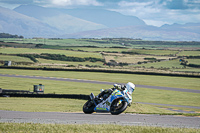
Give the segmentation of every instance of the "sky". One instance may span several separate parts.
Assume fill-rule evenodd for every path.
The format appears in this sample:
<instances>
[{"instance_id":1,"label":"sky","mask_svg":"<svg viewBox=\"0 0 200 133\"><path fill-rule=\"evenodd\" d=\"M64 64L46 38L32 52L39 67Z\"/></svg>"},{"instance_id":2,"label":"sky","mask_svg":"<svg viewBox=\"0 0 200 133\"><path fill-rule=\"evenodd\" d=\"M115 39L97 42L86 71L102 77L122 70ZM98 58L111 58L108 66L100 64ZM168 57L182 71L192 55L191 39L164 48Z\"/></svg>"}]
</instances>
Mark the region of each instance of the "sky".
<instances>
[{"instance_id":1,"label":"sky","mask_svg":"<svg viewBox=\"0 0 200 133\"><path fill-rule=\"evenodd\" d=\"M105 9L118 12L122 14L131 16L135 16L143 20L147 25L161 26L165 24L171 24L176 23L180 24L191 23L200 23L200 0L0 0L0 6L12 9L22 4L33 4L45 7L64 8L82 8Z\"/></svg>"}]
</instances>

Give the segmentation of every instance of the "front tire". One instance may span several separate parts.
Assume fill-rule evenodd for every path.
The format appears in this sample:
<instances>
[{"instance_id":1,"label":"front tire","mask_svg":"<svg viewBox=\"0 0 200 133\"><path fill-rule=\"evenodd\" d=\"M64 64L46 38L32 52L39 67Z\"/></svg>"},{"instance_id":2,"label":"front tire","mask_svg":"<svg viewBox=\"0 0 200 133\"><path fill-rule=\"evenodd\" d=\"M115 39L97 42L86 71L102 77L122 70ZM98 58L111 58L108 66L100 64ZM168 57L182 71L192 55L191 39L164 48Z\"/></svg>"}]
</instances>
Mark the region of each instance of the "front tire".
<instances>
[{"instance_id":1,"label":"front tire","mask_svg":"<svg viewBox=\"0 0 200 133\"><path fill-rule=\"evenodd\" d=\"M90 114L94 112L95 105L94 104L91 100L88 100L83 106L83 112L86 114Z\"/></svg>"},{"instance_id":2,"label":"front tire","mask_svg":"<svg viewBox=\"0 0 200 133\"><path fill-rule=\"evenodd\" d=\"M121 113L126 110L128 104L127 103L127 102L121 99L117 99L114 101L113 102L111 106L111 111L110 111L112 115L117 115ZM120 100L121 102L119 105Z\"/></svg>"}]
</instances>

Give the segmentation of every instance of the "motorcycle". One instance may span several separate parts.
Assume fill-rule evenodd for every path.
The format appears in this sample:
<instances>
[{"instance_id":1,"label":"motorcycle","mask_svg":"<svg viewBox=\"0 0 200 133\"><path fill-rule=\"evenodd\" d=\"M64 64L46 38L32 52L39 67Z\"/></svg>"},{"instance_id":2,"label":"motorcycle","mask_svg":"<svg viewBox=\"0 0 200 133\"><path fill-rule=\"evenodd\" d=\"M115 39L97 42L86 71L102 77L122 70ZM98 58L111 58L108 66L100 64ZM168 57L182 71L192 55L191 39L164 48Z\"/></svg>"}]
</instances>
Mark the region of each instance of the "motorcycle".
<instances>
[{"instance_id":1,"label":"motorcycle","mask_svg":"<svg viewBox=\"0 0 200 133\"><path fill-rule=\"evenodd\" d=\"M132 94L135 88L135 86L133 83L129 82L124 86L119 88L116 88L114 87L112 92L107 94L104 94L103 98L95 97L96 96L92 93L90 94L90 98L83 106L83 112L86 114L91 114L94 112L109 112L113 115L117 115L125 111L127 107L127 106L131 106L132 100Z\"/></svg>"}]
</instances>

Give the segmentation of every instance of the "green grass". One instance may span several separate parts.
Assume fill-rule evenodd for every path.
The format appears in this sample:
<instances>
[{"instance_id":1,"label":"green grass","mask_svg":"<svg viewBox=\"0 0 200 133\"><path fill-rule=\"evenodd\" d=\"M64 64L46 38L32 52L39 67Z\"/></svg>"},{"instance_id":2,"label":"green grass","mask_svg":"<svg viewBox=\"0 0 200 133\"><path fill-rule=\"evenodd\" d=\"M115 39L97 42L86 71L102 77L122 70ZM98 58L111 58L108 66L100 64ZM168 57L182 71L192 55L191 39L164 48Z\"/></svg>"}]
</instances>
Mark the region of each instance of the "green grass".
<instances>
[{"instance_id":1,"label":"green grass","mask_svg":"<svg viewBox=\"0 0 200 133\"><path fill-rule=\"evenodd\" d=\"M187 60L189 64L193 64L200 65L200 59L185 59Z\"/></svg>"},{"instance_id":2,"label":"green grass","mask_svg":"<svg viewBox=\"0 0 200 133\"><path fill-rule=\"evenodd\" d=\"M145 66L145 68L152 68L150 67L157 68L171 68L169 69L174 68L184 68L184 66L182 65L180 65L180 63L178 59L176 59L174 60L166 61L156 62L143 64L137 65L134 66Z\"/></svg>"},{"instance_id":3,"label":"green grass","mask_svg":"<svg viewBox=\"0 0 200 133\"><path fill-rule=\"evenodd\" d=\"M32 79L18 78L4 77L0 77L0 82L2 90L3 89L23 90L28 90L33 91L33 85L36 85L41 84L45 85L45 93L49 93L64 94L84 94L88 95L92 92L94 92L96 94L98 94L102 88L108 88L113 86L108 85L92 84L88 83L70 82L61 81L47 80Z\"/></svg>"},{"instance_id":4,"label":"green grass","mask_svg":"<svg viewBox=\"0 0 200 133\"><path fill-rule=\"evenodd\" d=\"M134 63L143 62L145 57L160 59L172 58L171 55L182 56L200 56L200 51L182 51L178 54L179 50L162 50L157 46L153 49L130 49L137 46L135 45L125 48L108 48L114 46L120 46L119 39L113 41L93 39L62 39L58 40L42 39L22 39L24 40L16 39L0 39L8 42L16 42L20 44L20 46L27 45L25 46L31 45L27 43L38 44L48 44L43 47L47 49L27 48L16 48L12 47L6 48L0 48L0 53L7 54L39 54L43 53L56 54L60 54L68 56L79 57L89 57L105 59L108 63L110 60L114 60L117 62L130 63ZM121 67L113 67L113 69L119 68L125 70L131 70L136 68L134 67L143 67L143 72L149 68L156 68L150 71L161 72L157 69L161 69L164 71L169 70L173 72L177 72L179 71L186 72L190 72L191 75L193 71L194 72L199 73L200 69L196 68L195 69L182 66L178 60L174 60L172 61L168 61L152 63L137 65ZM93 63L83 62L66 62L67 64L77 66L83 65L84 66L89 65L95 67L100 66L104 68L109 68L102 63L98 62ZM2 56L4 59L13 61L15 60L23 60L18 57L12 56L8 57ZM48 60L40 60L40 63L55 62L55 64L60 61ZM133 55L125 54L118 54L123 51L130 51L136 54ZM110 52L119 52L117 53L110 53L102 56L99 52L101 51ZM55 67L56 65L50 66L50 64L46 65L41 65L39 66L46 67ZM88 47L82 47L85 46L97 46L96 48ZM138 41L132 40L133 43L142 41ZM200 60L196 60L198 65ZM63 66L56 66L59 68ZM57 50L61 48L63 50ZM71 50L65 50L69 48ZM77 51L72 51L71 49L75 50ZM82 52L84 51L90 51L88 52ZM139 43L142 47L143 45ZM63 62L60 63L63 64ZM195 61L190 61L193 62Z\"/></svg>"},{"instance_id":5,"label":"green grass","mask_svg":"<svg viewBox=\"0 0 200 133\"><path fill-rule=\"evenodd\" d=\"M198 73L196 72L200 73L200 69L199 68L187 67L183 69L173 69L173 71L180 72L190 72L193 73L191 72Z\"/></svg>"},{"instance_id":6,"label":"green grass","mask_svg":"<svg viewBox=\"0 0 200 133\"><path fill-rule=\"evenodd\" d=\"M21 62L29 62L33 63L33 61L32 61L28 58L16 56L0 55L0 60L4 61L8 61Z\"/></svg>"},{"instance_id":7,"label":"green grass","mask_svg":"<svg viewBox=\"0 0 200 133\"><path fill-rule=\"evenodd\" d=\"M45 66L45 64L43 64L44 63L49 63L46 65L50 66L53 66L57 64L61 64L65 65L63 64L68 65L72 65L76 66L81 65L85 66L86 65L91 65L89 66L94 65L103 66L103 63L101 62L94 62L96 63L87 61L85 62L76 62L62 61L54 60L50 60L38 58L36 59L40 62L38 63L42 63L42 64L41 64L39 65Z\"/></svg>"},{"instance_id":8,"label":"green grass","mask_svg":"<svg viewBox=\"0 0 200 133\"><path fill-rule=\"evenodd\" d=\"M177 55L180 56L200 56L200 51L182 51Z\"/></svg>"},{"instance_id":9,"label":"green grass","mask_svg":"<svg viewBox=\"0 0 200 133\"><path fill-rule=\"evenodd\" d=\"M4 77L0 77L0 80L1 88L6 89L28 90L32 91L33 89L33 85L41 84L45 85L45 93L67 94L84 94L89 95L92 91L96 96L99 92L100 94L100 89L107 89L112 87L112 85L94 84L87 83L71 82L62 81L46 80L31 79ZM162 90L152 89L142 88L138 88L137 85L135 91L133 94L133 102L140 102L155 103L166 104L181 105L196 106L200 106L200 103L197 101L200 101L200 98L198 93L191 93L172 91ZM0 108L2 108L6 105L2 104L7 102L3 102L3 99L2 99L1 98ZM18 101L12 101L16 104L12 105L17 105ZM153 108L153 110L149 111L152 112L156 113ZM135 112L133 109L132 111L128 111L131 112ZM145 112L149 112L147 111L142 111ZM4 99L7 100L9 99Z\"/></svg>"},{"instance_id":10,"label":"green grass","mask_svg":"<svg viewBox=\"0 0 200 133\"><path fill-rule=\"evenodd\" d=\"M141 49L133 49L129 51L131 52L141 54L157 55L174 55L179 52L175 50L155 50Z\"/></svg>"},{"instance_id":11,"label":"green grass","mask_svg":"<svg viewBox=\"0 0 200 133\"><path fill-rule=\"evenodd\" d=\"M68 49L76 50L80 50L94 52L119 52L126 51L129 49L119 48L111 48L105 47L107 48L97 48L83 47L68 47Z\"/></svg>"},{"instance_id":12,"label":"green grass","mask_svg":"<svg viewBox=\"0 0 200 133\"><path fill-rule=\"evenodd\" d=\"M61 98L62 99L54 98L26 98L4 97L0 97L1 102L0 105L0 110L10 110L14 111L33 112L82 112L82 108L86 100L67 99ZM141 104L137 103L133 103L131 107L128 107L125 113L142 113L167 114L174 114L175 112L149 105Z\"/></svg>"},{"instance_id":13,"label":"green grass","mask_svg":"<svg viewBox=\"0 0 200 133\"><path fill-rule=\"evenodd\" d=\"M106 81L111 82L122 83L133 82L134 84L147 85L158 86L173 87L178 88L193 89L200 90L199 86L200 86L199 78L180 77L170 76L164 76L146 75L130 74L110 73L89 72L85 72L67 71L46 71L30 70L26 70L6 69L0 69L0 73L3 74L9 74L28 75L37 76L54 77L69 78L80 79L84 79L102 81Z\"/></svg>"},{"instance_id":14,"label":"green grass","mask_svg":"<svg viewBox=\"0 0 200 133\"><path fill-rule=\"evenodd\" d=\"M2 38L4 39L0 39L1 40L5 42L11 42L20 43L24 43L41 44L50 45L57 46L55 45L62 46L90 46L105 47L120 46L120 44L108 43L102 43L85 41L88 39L61 39L57 40L45 39L21 39L23 40L12 38Z\"/></svg>"},{"instance_id":15,"label":"green grass","mask_svg":"<svg viewBox=\"0 0 200 133\"><path fill-rule=\"evenodd\" d=\"M106 124L98 125L92 124L94 125L84 124L66 124L68 125L60 124L44 124L26 123L0 123L0 132L31 132L36 133L38 132L43 133L43 132L47 133L49 132L54 133L60 132L60 133L64 132L63 133L69 132L67 133L80 133L78 132L85 133L99 133L97 132L106 133L129 133L133 132L146 133L171 133L195 133L200 132L200 129L188 128L181 128L159 127L139 126L126 126L118 125Z\"/></svg>"},{"instance_id":16,"label":"green grass","mask_svg":"<svg viewBox=\"0 0 200 133\"><path fill-rule=\"evenodd\" d=\"M135 102L144 102L155 103L170 104L175 105L196 106L200 106L200 104L196 101L199 101L200 99L199 94L197 93L192 93L180 92L174 91L158 90L154 89L140 88L136 88L136 89L133 95L134 101Z\"/></svg>"},{"instance_id":17,"label":"green grass","mask_svg":"<svg viewBox=\"0 0 200 133\"><path fill-rule=\"evenodd\" d=\"M39 49L23 48L0 48L0 53L9 54L39 54L44 53L55 54L59 54L68 56L79 57L87 57L102 58L102 55L98 53L81 52L75 51L62 50L46 49Z\"/></svg>"},{"instance_id":18,"label":"green grass","mask_svg":"<svg viewBox=\"0 0 200 133\"><path fill-rule=\"evenodd\" d=\"M82 108L83 104L87 101L83 100L69 99L60 98L62 99L54 98L17 98L13 97L5 98L0 97L0 102L1 100L0 106L0 110L10 110L15 111L34 112L82 112Z\"/></svg>"},{"instance_id":19,"label":"green grass","mask_svg":"<svg viewBox=\"0 0 200 133\"><path fill-rule=\"evenodd\" d=\"M197 42L194 46L193 44L195 43L191 42L184 42L184 45L182 45L182 42L176 43L168 41L164 42L150 41L139 40L121 39L99 39L60 39L56 40L46 39L27 39L9 38L0 38L0 41L9 42L23 43L42 44L50 45L55 46L93 46L104 47L123 46L122 43L123 43L128 46L125 47L140 48L148 48L152 49L169 48L177 49L191 48L195 49L200 47L200 46Z\"/></svg>"},{"instance_id":20,"label":"green grass","mask_svg":"<svg viewBox=\"0 0 200 133\"><path fill-rule=\"evenodd\" d=\"M0 74L7 74L30 75L39 76L52 77L73 78L82 79L86 79L103 81L107 81L114 82L112 81L123 83L130 81L136 84L140 84L164 86L194 89L199 90L200 83L198 78L171 77L165 76L150 76L146 75L124 74L119 74L97 73L84 72L62 71L45 71L23 70L0 69ZM89 95L92 91L96 96L100 92L99 89L105 89L113 87L111 85L95 84L75 82L56 81L52 80L44 80L19 78L5 77L0 77L1 88L6 89L28 90L33 91L33 85L41 84L45 85L45 93L68 94L84 94ZM181 105L196 106L200 106L200 98L198 93L190 93L173 91L159 90L155 89L139 88L136 85L136 89L133 95L133 102L140 102L157 103L166 104ZM155 108L150 111L146 110L148 111L143 110L142 112L151 112L157 113L163 111L155 111ZM128 112L136 112L135 109ZM0 107L5 107L3 106L0 105ZM1 102L0 104L5 103ZM139 109L137 112L140 112Z\"/></svg>"}]
</instances>

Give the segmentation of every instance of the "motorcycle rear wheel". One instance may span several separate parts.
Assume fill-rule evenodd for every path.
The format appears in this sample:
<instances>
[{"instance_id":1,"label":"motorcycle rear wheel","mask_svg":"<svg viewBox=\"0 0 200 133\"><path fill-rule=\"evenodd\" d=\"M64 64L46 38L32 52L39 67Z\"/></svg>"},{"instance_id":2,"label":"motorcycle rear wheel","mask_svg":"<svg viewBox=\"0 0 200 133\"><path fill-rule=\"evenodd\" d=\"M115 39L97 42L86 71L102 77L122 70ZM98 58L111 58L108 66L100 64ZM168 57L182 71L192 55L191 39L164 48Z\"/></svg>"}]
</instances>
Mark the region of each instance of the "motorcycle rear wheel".
<instances>
[{"instance_id":1,"label":"motorcycle rear wheel","mask_svg":"<svg viewBox=\"0 0 200 133\"><path fill-rule=\"evenodd\" d=\"M117 99L112 103L110 111L112 115L117 115L121 113L126 110L127 106L128 105L126 101L122 100L120 104L118 104L121 99Z\"/></svg>"},{"instance_id":2,"label":"motorcycle rear wheel","mask_svg":"<svg viewBox=\"0 0 200 133\"><path fill-rule=\"evenodd\" d=\"M83 106L83 112L86 114L90 114L94 112L95 105L94 104L91 100L88 100Z\"/></svg>"}]
</instances>

